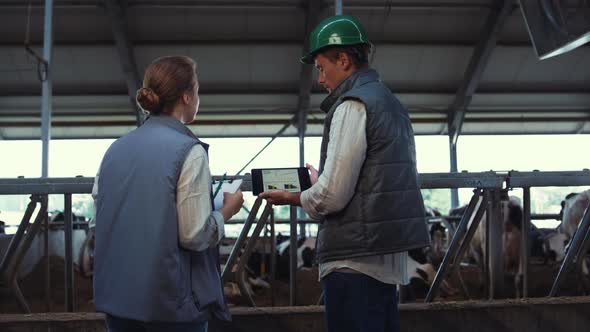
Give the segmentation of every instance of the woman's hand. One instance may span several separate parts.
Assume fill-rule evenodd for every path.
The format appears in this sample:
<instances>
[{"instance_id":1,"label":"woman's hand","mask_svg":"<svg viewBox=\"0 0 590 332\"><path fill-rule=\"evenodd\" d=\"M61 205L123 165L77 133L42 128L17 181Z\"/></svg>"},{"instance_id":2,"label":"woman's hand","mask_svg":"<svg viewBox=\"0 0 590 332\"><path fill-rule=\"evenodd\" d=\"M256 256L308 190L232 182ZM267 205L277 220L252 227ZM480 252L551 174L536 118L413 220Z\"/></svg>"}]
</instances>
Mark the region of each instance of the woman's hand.
<instances>
[{"instance_id":1,"label":"woman's hand","mask_svg":"<svg viewBox=\"0 0 590 332\"><path fill-rule=\"evenodd\" d=\"M231 193L225 192L224 195L223 207L219 211L223 216L226 221L232 217L239 212L244 202L243 194L240 190L235 193Z\"/></svg>"}]
</instances>

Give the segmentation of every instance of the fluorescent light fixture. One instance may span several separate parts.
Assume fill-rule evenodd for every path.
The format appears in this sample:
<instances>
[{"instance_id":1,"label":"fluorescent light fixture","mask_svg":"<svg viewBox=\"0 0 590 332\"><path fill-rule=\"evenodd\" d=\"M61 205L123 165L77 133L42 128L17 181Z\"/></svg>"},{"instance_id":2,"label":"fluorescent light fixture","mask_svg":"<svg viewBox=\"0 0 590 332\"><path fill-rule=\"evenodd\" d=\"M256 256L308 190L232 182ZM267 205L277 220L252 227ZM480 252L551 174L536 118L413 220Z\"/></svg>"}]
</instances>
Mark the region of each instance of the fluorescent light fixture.
<instances>
[{"instance_id":1,"label":"fluorescent light fixture","mask_svg":"<svg viewBox=\"0 0 590 332\"><path fill-rule=\"evenodd\" d=\"M544 60L548 58L562 54L570 51L590 41L590 32L588 32L577 39L549 53L539 56L540 60Z\"/></svg>"}]
</instances>

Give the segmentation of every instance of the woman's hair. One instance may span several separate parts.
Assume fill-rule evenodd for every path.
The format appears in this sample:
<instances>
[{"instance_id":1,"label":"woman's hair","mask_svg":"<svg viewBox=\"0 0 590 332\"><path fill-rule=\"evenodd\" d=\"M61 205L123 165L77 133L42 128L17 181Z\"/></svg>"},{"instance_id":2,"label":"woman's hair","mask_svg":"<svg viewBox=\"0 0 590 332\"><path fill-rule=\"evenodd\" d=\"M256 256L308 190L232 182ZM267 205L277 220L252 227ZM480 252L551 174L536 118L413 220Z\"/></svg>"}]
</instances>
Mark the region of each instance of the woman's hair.
<instances>
[{"instance_id":1,"label":"woman's hair","mask_svg":"<svg viewBox=\"0 0 590 332\"><path fill-rule=\"evenodd\" d=\"M196 64L191 58L184 56L166 56L154 60L148 67L145 73L142 87L137 91L136 98L137 103L143 110L155 115L166 113L170 113L178 100L184 93L194 88L197 83L196 70Z\"/></svg>"}]
</instances>

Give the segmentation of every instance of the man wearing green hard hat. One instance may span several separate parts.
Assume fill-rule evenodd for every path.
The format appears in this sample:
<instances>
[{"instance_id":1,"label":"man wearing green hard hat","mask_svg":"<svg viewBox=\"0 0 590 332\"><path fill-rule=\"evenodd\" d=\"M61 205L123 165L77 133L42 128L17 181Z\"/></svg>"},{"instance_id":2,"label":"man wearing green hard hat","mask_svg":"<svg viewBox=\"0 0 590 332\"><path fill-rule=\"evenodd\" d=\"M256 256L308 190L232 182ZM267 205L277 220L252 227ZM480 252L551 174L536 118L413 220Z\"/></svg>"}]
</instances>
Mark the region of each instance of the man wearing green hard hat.
<instances>
[{"instance_id":1,"label":"man wearing green hard hat","mask_svg":"<svg viewBox=\"0 0 590 332\"><path fill-rule=\"evenodd\" d=\"M304 63L314 64L318 71L318 83L330 92L320 107L326 114L321 151L319 172L309 165L312 182L311 188L300 193L281 191L266 192L259 195L273 204L301 205L310 217L321 220L316 245L320 277L324 294L327 330L331 332L362 331L399 331L396 284L409 284L409 277L406 269L407 251L428 246L430 241L425 218L423 200L418 183L414 135L407 110L381 81L377 72L369 67L370 42L364 29L358 20L350 16L333 16L323 20L310 34L309 53L300 60Z\"/></svg>"}]
</instances>

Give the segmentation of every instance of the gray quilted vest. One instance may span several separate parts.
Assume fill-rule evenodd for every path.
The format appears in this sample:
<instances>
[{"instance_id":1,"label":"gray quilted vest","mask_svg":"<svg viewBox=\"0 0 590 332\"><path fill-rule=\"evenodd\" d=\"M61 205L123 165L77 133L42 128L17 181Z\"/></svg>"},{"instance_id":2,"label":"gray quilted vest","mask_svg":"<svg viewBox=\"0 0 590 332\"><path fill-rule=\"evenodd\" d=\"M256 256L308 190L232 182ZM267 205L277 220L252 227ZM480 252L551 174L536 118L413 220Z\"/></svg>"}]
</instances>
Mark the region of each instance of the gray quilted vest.
<instances>
[{"instance_id":1,"label":"gray quilted vest","mask_svg":"<svg viewBox=\"0 0 590 332\"><path fill-rule=\"evenodd\" d=\"M326 159L331 122L337 107L345 100L352 99L360 101L365 105L367 118L366 126L367 150L364 163L361 169L352 200L340 211L326 216L319 228L317 243L317 255L320 263L335 260L400 252L428 246L430 241L425 218L424 205L418 182L414 136L409 116L406 110L386 86L380 82L377 72L371 69L363 69L354 73L345 80L323 101L321 108L326 112L319 171L322 173Z\"/></svg>"},{"instance_id":2,"label":"gray quilted vest","mask_svg":"<svg viewBox=\"0 0 590 332\"><path fill-rule=\"evenodd\" d=\"M192 132L176 119L168 116L151 116L143 125L114 142L104 156L99 175L96 220L96 234L94 288L94 298L97 311L124 318L148 322L201 322L209 319L212 314L221 319L229 320L229 314L224 298L220 272L218 248L213 248L200 252L185 250L179 246L176 204L176 188L181 169L187 154L196 144L200 144L207 150L208 146L197 139Z\"/></svg>"}]
</instances>

